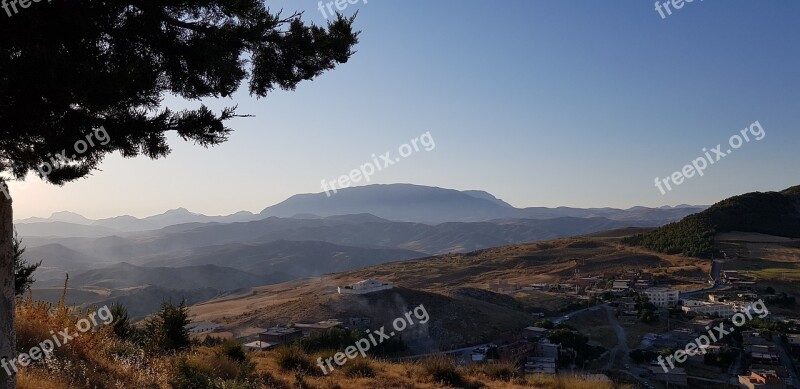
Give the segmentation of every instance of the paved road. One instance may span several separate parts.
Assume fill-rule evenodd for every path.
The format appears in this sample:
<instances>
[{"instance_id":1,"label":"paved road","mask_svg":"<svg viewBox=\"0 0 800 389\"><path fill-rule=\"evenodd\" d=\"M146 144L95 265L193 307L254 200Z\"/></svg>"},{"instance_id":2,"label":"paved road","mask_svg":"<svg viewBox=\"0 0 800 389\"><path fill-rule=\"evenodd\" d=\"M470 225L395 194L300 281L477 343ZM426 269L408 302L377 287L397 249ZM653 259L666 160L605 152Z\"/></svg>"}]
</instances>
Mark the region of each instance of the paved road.
<instances>
[{"instance_id":1,"label":"paved road","mask_svg":"<svg viewBox=\"0 0 800 389\"><path fill-rule=\"evenodd\" d=\"M617 368L618 367L630 366L630 358L629 356L630 350L627 344L627 337L624 329L615 316L614 311L610 306L604 306L606 311L609 323L613 328L617 337L617 345L610 350L609 362L604 368L608 370L612 369L616 363Z\"/></svg>"}]
</instances>

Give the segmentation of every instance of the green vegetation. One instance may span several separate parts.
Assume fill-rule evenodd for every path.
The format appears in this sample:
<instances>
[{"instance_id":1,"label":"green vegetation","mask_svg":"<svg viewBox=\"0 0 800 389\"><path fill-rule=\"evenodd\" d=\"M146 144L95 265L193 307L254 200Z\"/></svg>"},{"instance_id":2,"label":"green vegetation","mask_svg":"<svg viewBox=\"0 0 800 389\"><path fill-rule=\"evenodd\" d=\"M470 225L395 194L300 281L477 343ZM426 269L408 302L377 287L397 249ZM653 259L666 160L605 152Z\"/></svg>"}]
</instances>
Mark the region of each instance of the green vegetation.
<instances>
[{"instance_id":1,"label":"green vegetation","mask_svg":"<svg viewBox=\"0 0 800 389\"><path fill-rule=\"evenodd\" d=\"M152 317L148 319L145 324L145 332L147 339L147 344L150 349L159 351L168 352L186 349L190 344L189 332L187 327L190 322L188 318L188 308L184 299L180 304L176 305L168 302L163 302L159 311Z\"/></svg>"},{"instance_id":2,"label":"green vegetation","mask_svg":"<svg viewBox=\"0 0 800 389\"><path fill-rule=\"evenodd\" d=\"M648 362L658 359L659 353L652 351L640 349L634 349L629 354L630 358L636 363L650 363Z\"/></svg>"},{"instance_id":3,"label":"green vegetation","mask_svg":"<svg viewBox=\"0 0 800 389\"><path fill-rule=\"evenodd\" d=\"M343 367L343 371L345 375L349 378L358 378L375 377L376 373L370 361L366 359L362 358L356 358L358 359L351 360Z\"/></svg>"},{"instance_id":4,"label":"green vegetation","mask_svg":"<svg viewBox=\"0 0 800 389\"><path fill-rule=\"evenodd\" d=\"M637 309L639 319L644 323L653 323L658 321L659 317L657 313L658 308L648 300L650 299L644 294L636 294L634 297L635 305L636 311Z\"/></svg>"},{"instance_id":5,"label":"green vegetation","mask_svg":"<svg viewBox=\"0 0 800 389\"><path fill-rule=\"evenodd\" d=\"M714 235L720 232L741 231L796 238L800 236L800 185L778 192L754 192L732 197L719 202L703 212L685 217L680 221L668 224L649 233L633 235L622 240L625 244L645 247L663 253L708 258L714 254Z\"/></svg>"},{"instance_id":6,"label":"green vegetation","mask_svg":"<svg viewBox=\"0 0 800 389\"><path fill-rule=\"evenodd\" d=\"M728 368L734 361L738 355L738 350L727 345L723 345L720 349L720 353L709 353L705 354L704 359L704 364L715 366Z\"/></svg>"},{"instance_id":7,"label":"green vegetation","mask_svg":"<svg viewBox=\"0 0 800 389\"><path fill-rule=\"evenodd\" d=\"M543 320L536 321L533 325L540 328L551 329L555 328L555 326L553 322L547 319L541 319Z\"/></svg>"},{"instance_id":8,"label":"green vegetation","mask_svg":"<svg viewBox=\"0 0 800 389\"><path fill-rule=\"evenodd\" d=\"M357 331L334 328L329 331L301 339L299 342L304 351L311 353L322 351L335 350L341 350L356 343L360 339L364 338L368 335ZM400 336L384 340L376 346L371 347L369 351L370 355L383 356L393 356L400 355L408 350L407 346Z\"/></svg>"},{"instance_id":9,"label":"green vegetation","mask_svg":"<svg viewBox=\"0 0 800 389\"><path fill-rule=\"evenodd\" d=\"M465 388L480 388L483 384L469 382L462 374L451 359L440 357L435 357L423 361L422 364L426 373L432 377L435 382L448 387Z\"/></svg>"},{"instance_id":10,"label":"green vegetation","mask_svg":"<svg viewBox=\"0 0 800 389\"><path fill-rule=\"evenodd\" d=\"M114 303L110 307L110 311L114 321L112 324L113 331L116 336L122 339L128 338L133 333L133 327L130 321L128 310L122 304Z\"/></svg>"},{"instance_id":11,"label":"green vegetation","mask_svg":"<svg viewBox=\"0 0 800 389\"><path fill-rule=\"evenodd\" d=\"M318 375L322 374L321 370L317 367L311 357L306 354L302 349L296 346L291 345L289 346L284 346L279 348L276 353L278 364L283 371L299 373L305 375Z\"/></svg>"},{"instance_id":12,"label":"green vegetation","mask_svg":"<svg viewBox=\"0 0 800 389\"><path fill-rule=\"evenodd\" d=\"M706 258L711 256L713 252L713 239L716 231L710 218L701 213L688 216L680 221L671 223L645 234L639 234L628 237L622 239L622 243L632 245L645 247L660 252L668 254L681 254L687 256L701 257Z\"/></svg>"},{"instance_id":13,"label":"green vegetation","mask_svg":"<svg viewBox=\"0 0 800 389\"><path fill-rule=\"evenodd\" d=\"M588 344L589 338L568 325L562 324L555 330L550 332L548 336L548 340L553 343L558 343L565 349L570 348L574 350L576 354L574 360L566 361L561 361L564 363L574 364L578 366L598 358L606 350L602 347L596 346L592 346Z\"/></svg>"},{"instance_id":14,"label":"green vegetation","mask_svg":"<svg viewBox=\"0 0 800 389\"><path fill-rule=\"evenodd\" d=\"M22 246L22 240L20 239L15 231L12 243L15 286L15 296L22 296L36 280L32 276L34 271L41 265L42 261L34 264L30 264L21 256L25 253L26 248Z\"/></svg>"}]
</instances>

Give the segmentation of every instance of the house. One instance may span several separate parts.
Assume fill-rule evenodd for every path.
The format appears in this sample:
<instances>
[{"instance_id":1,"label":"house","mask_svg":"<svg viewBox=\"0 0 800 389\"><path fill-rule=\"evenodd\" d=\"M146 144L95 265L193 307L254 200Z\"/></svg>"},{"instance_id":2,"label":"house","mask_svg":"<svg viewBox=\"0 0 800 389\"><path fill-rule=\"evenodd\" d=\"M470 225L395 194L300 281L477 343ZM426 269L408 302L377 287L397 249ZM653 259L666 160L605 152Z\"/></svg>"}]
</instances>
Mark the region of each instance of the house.
<instances>
[{"instance_id":1,"label":"house","mask_svg":"<svg viewBox=\"0 0 800 389\"><path fill-rule=\"evenodd\" d=\"M671 385L680 386L688 386L687 378L687 374L683 368L678 367L671 369L666 373L663 368L659 366L650 366L648 368L653 376L653 380L660 382L667 382Z\"/></svg>"},{"instance_id":2,"label":"house","mask_svg":"<svg viewBox=\"0 0 800 389\"><path fill-rule=\"evenodd\" d=\"M342 287L337 288L339 294L352 294L359 295L371 293L384 290L388 290L392 289L392 283L379 281L371 279L360 281L353 284Z\"/></svg>"},{"instance_id":3,"label":"house","mask_svg":"<svg viewBox=\"0 0 800 389\"><path fill-rule=\"evenodd\" d=\"M206 321L201 322L191 323L186 327L190 335L209 333L214 331L219 328L219 325Z\"/></svg>"},{"instance_id":4,"label":"house","mask_svg":"<svg viewBox=\"0 0 800 389\"><path fill-rule=\"evenodd\" d=\"M264 342L272 344L280 344L289 343L295 340L302 338L303 334L299 329L287 327L273 327L265 331L258 334L258 340Z\"/></svg>"},{"instance_id":5,"label":"house","mask_svg":"<svg viewBox=\"0 0 800 389\"><path fill-rule=\"evenodd\" d=\"M631 280L624 279L620 279L618 280L614 280L612 286L612 292L619 293L624 292L630 290L630 288Z\"/></svg>"},{"instance_id":6,"label":"house","mask_svg":"<svg viewBox=\"0 0 800 389\"><path fill-rule=\"evenodd\" d=\"M561 344L553 344L548 341L544 340L544 341L537 342L533 351L533 356L536 357L554 358L557 359L561 351Z\"/></svg>"},{"instance_id":7,"label":"house","mask_svg":"<svg viewBox=\"0 0 800 389\"><path fill-rule=\"evenodd\" d=\"M526 374L556 374L557 370L556 362L556 358L550 357L528 357L525 364L524 369Z\"/></svg>"},{"instance_id":8,"label":"house","mask_svg":"<svg viewBox=\"0 0 800 389\"><path fill-rule=\"evenodd\" d=\"M581 288L586 288L592 286L596 284L600 281L597 277L581 277L573 280L572 283Z\"/></svg>"},{"instance_id":9,"label":"house","mask_svg":"<svg viewBox=\"0 0 800 389\"><path fill-rule=\"evenodd\" d=\"M787 388L786 381L782 378L773 370L752 370L748 376L738 376L740 387L750 389L783 389Z\"/></svg>"},{"instance_id":10,"label":"house","mask_svg":"<svg viewBox=\"0 0 800 389\"><path fill-rule=\"evenodd\" d=\"M548 330L544 328L536 327L530 326L532 327L526 327L523 331L523 336L528 339L537 339L537 340L542 338L547 334Z\"/></svg>"},{"instance_id":11,"label":"house","mask_svg":"<svg viewBox=\"0 0 800 389\"><path fill-rule=\"evenodd\" d=\"M679 298L679 291L663 287L650 287L642 292L647 296L651 303L658 307L664 307L672 305L677 305Z\"/></svg>"},{"instance_id":12,"label":"house","mask_svg":"<svg viewBox=\"0 0 800 389\"><path fill-rule=\"evenodd\" d=\"M795 354L800 353L800 334L787 334L787 341L790 347Z\"/></svg>"},{"instance_id":13,"label":"house","mask_svg":"<svg viewBox=\"0 0 800 389\"><path fill-rule=\"evenodd\" d=\"M341 321L334 319L329 319L325 321L321 321L317 323L295 323L294 328L298 329L302 332L304 336L309 336L319 334L326 333L330 331L334 328L341 328L343 323Z\"/></svg>"},{"instance_id":14,"label":"house","mask_svg":"<svg viewBox=\"0 0 800 389\"><path fill-rule=\"evenodd\" d=\"M780 355L777 349L774 345L751 345L748 350L746 347L746 352L748 352L751 359L755 362L770 363L774 363L776 364L780 362Z\"/></svg>"},{"instance_id":15,"label":"house","mask_svg":"<svg viewBox=\"0 0 800 389\"><path fill-rule=\"evenodd\" d=\"M255 341L253 342L247 343L243 345L243 348L248 351L265 351L270 349L276 346L278 344L273 344L265 342L259 341Z\"/></svg>"},{"instance_id":16,"label":"house","mask_svg":"<svg viewBox=\"0 0 800 389\"><path fill-rule=\"evenodd\" d=\"M737 311L735 304L709 302L697 300L684 300L681 309L684 313L711 315L717 315L721 317L728 317L734 315Z\"/></svg>"}]
</instances>

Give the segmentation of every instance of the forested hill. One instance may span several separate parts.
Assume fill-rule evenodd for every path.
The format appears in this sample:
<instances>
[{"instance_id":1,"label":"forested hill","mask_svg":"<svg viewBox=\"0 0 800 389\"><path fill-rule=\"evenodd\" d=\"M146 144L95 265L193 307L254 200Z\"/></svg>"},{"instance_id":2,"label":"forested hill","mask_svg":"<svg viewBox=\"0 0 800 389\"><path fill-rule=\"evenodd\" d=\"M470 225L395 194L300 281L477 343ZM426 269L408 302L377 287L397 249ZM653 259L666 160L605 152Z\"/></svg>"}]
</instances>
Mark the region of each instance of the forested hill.
<instances>
[{"instance_id":1,"label":"forested hill","mask_svg":"<svg viewBox=\"0 0 800 389\"><path fill-rule=\"evenodd\" d=\"M754 192L732 197L719 202L699 213L688 216L677 222L671 223L647 233L626 238L623 242L648 248L665 253L710 258L714 251L713 241L715 233L735 231L750 232L796 238L800 237L800 186L795 186L779 192Z\"/></svg>"}]
</instances>

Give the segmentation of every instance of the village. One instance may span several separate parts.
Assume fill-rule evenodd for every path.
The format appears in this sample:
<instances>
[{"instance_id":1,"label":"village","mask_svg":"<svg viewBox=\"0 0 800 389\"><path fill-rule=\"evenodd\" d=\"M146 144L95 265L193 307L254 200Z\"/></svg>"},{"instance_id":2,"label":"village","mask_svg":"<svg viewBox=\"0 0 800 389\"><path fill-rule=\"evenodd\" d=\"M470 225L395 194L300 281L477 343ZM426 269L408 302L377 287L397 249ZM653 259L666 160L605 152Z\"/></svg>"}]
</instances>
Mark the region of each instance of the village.
<instances>
[{"instance_id":1,"label":"village","mask_svg":"<svg viewBox=\"0 0 800 389\"><path fill-rule=\"evenodd\" d=\"M659 284L652 272L629 269L623 272L571 277L556 283L515 283L499 280L488 283L485 288L493 293L514 296L531 292L567 298L570 303L557 312L531 312L530 326L483 344L416 355L389 356L394 360L405 360L446 354L461 364L489 363L513 361L527 374L545 374L580 373L617 379L621 376L638 382L646 388L665 387L687 387L696 383L729 387L772 389L795 388L797 384L797 361L800 356L800 319L772 313L756 317L733 330L731 316L747 311L754 302L761 300L767 304L793 304L785 294L778 294L770 288L761 291L753 281L735 271L723 270L720 262L695 290L680 290ZM281 323L265 329L255 336L239 339L246 350L265 351L283 345L325 335L335 330L364 331L380 324L373 317L342 317L313 322ZM699 337L720 326L731 327L732 335L715 339L703 348L703 352L675 359L675 367L665 369L658 363L661 358L675 354ZM390 282L369 279L336 288L338 295L365 295L390 290L395 286ZM190 331L196 339L229 335L222 327L210 322L191 323ZM608 321L596 329L582 323L597 319ZM597 342L598 338L605 338L606 342Z\"/></svg>"}]
</instances>

